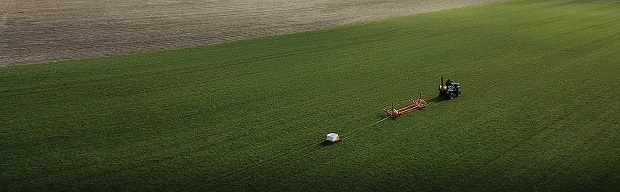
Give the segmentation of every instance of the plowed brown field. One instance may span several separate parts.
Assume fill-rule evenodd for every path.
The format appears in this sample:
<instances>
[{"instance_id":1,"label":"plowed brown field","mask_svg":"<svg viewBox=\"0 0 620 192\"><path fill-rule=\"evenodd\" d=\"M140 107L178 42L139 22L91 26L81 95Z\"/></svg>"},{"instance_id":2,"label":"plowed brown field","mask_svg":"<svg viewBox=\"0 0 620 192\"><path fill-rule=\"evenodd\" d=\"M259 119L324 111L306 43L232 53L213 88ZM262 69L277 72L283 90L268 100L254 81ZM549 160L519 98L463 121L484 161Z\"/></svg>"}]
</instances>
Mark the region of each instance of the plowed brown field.
<instances>
[{"instance_id":1,"label":"plowed brown field","mask_svg":"<svg viewBox=\"0 0 620 192\"><path fill-rule=\"evenodd\" d=\"M503 0L293 0L112 0L0 0L0 66L19 64L28 64L82 58L190 47L258 37L276 35L311 30L420 13L501 1Z\"/></svg>"}]
</instances>

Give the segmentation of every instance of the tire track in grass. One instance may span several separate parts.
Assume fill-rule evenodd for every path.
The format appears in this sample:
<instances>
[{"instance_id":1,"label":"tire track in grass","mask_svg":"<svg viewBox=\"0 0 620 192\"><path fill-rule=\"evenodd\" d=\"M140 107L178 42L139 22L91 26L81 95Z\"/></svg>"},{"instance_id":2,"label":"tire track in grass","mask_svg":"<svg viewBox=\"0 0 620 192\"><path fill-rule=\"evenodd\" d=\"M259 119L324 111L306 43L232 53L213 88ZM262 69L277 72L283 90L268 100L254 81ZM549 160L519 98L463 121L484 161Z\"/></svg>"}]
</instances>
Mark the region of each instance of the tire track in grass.
<instances>
[{"instance_id":1,"label":"tire track in grass","mask_svg":"<svg viewBox=\"0 0 620 192\"><path fill-rule=\"evenodd\" d=\"M564 120L569 119L569 117L575 115L579 111L575 109L581 108L590 104L595 101L591 101L587 103L584 103L580 106L575 107L567 114L560 115L561 118L556 120L549 124L539 129L528 137L519 141L495 156L489 161L478 167L475 172L478 172L485 168L492 167L489 165L495 164L507 155L517 150L517 149L527 145L533 141L537 138L542 137L548 132L549 132L555 129L551 127L554 127Z\"/></svg>"},{"instance_id":2,"label":"tire track in grass","mask_svg":"<svg viewBox=\"0 0 620 192\"><path fill-rule=\"evenodd\" d=\"M278 158L288 156L287 160L298 159L304 159L319 151L323 147L317 146L326 141L324 140L319 140L319 141L293 151L288 154L284 154L262 164L251 168L257 168L270 163L277 163L274 161L281 160ZM341 138L343 141L348 138L355 133L363 129L369 128L390 118L389 116L378 121L365 126L359 127L344 133L345 137ZM256 178L259 172L255 173L242 178L239 180L247 180L251 178ZM329 162L336 160L337 159L331 159ZM267 170L273 169L278 167L270 167L272 168ZM317 147L315 149L311 149L313 147ZM330 143L325 145L331 145ZM265 169L261 171L266 171ZM311 150L307 151L309 149Z\"/></svg>"},{"instance_id":3,"label":"tire track in grass","mask_svg":"<svg viewBox=\"0 0 620 192\"><path fill-rule=\"evenodd\" d=\"M561 131L557 129L565 122L580 117L581 111L590 107L597 106L596 102L602 100L598 97L596 98L588 99L587 102L579 102L579 105L570 107L568 112L558 116L560 118L541 128L529 137L516 143L511 147L498 154L491 160L477 168L474 172L479 172L493 164L497 164L500 160L505 160L504 157L520 148L530 145L539 138L543 138L548 136L548 133ZM609 55L614 55L612 49L609 49L605 51L592 52L580 58L567 63L567 64L558 67L573 66L576 71L581 71L577 68L579 63L591 63L587 59L597 58L602 57L596 55L602 55L603 59ZM603 139L599 137L604 137L604 133L610 130L606 129L599 129L587 140L589 141L579 144L572 144L573 148L580 148L572 151L578 151L582 149L586 150L593 145ZM558 172L564 168L578 161L578 158L572 158L568 161L564 162L555 162L556 165L553 172L549 175L543 176L546 178L554 178L559 174ZM591 41L589 44L599 44L604 41L602 41L600 39ZM521 169L519 173L522 174L530 169ZM561 50L571 50L576 48L577 46L571 47ZM547 184L552 181L542 181L541 185ZM607 39L612 36L606 36ZM546 154L549 152L540 152ZM583 91L575 91L578 92L585 92ZM547 151L554 149L550 148ZM580 154L581 157L584 154Z\"/></svg>"},{"instance_id":4,"label":"tire track in grass","mask_svg":"<svg viewBox=\"0 0 620 192\"><path fill-rule=\"evenodd\" d=\"M256 113L256 115L261 114L270 114L275 115L280 111L287 111L286 108L290 108L296 106L304 105L309 102L334 97L329 95L325 95L321 97L314 97L300 101L295 102L293 105L287 105L282 107L276 108L272 108ZM183 118L187 118L198 115L204 114L205 109L206 110L210 110L208 108L204 108L204 109L197 110L188 114L183 116ZM231 131L225 131L217 134L215 135L220 135L220 138L225 138L227 133ZM227 115L223 114L219 114L220 118L215 118L218 119L222 119ZM234 108L242 104L237 104L237 105L226 107L224 108ZM269 98L273 99L273 96L265 96L267 97L263 97L263 99ZM264 133L275 128L271 128L267 130L263 130ZM281 95L281 97L286 97L286 95L276 94L274 95ZM341 92L346 92L346 90L342 90ZM371 89L373 88L368 88Z\"/></svg>"},{"instance_id":5,"label":"tire track in grass","mask_svg":"<svg viewBox=\"0 0 620 192\"><path fill-rule=\"evenodd\" d=\"M583 142L575 142L570 148L572 152L566 152L572 156L567 160L562 161L548 174L541 181L540 185L548 187L553 180L553 179L558 177L561 173L572 165L576 164L577 162L582 161L587 154L587 152L594 148L607 138L610 137L612 132L616 130L616 128L612 126L606 126L608 127L603 127L597 130ZM603 117L610 117L617 113L617 111L607 111L607 114L598 115L597 119Z\"/></svg>"},{"instance_id":6,"label":"tire track in grass","mask_svg":"<svg viewBox=\"0 0 620 192\"><path fill-rule=\"evenodd\" d=\"M215 142L211 143L213 144L208 144L206 145L202 144L203 147L194 148L192 147L187 147L186 150L181 150L184 151L190 151L187 153L194 153L196 151L203 151L213 145ZM325 96L319 98L315 97L311 98L310 100L306 100L298 102L297 101L295 105L305 105L304 103L315 100L323 98L328 98L332 96L327 95L323 95ZM262 111L259 113L275 113L278 111L285 111L285 109L281 108L273 108L267 111ZM201 110L198 110L182 116L185 117L185 118L202 114ZM230 131L226 131L224 132L219 133L221 139L222 138L226 138L226 133ZM262 164L258 165L250 166L253 167L262 166L263 163L264 164L269 163L269 159L267 162L263 162ZM295 148L292 153L297 153L296 151L301 149L299 148ZM272 158L270 159L278 159L282 158L279 156L277 156ZM222 119L226 115L220 115ZM314 143L309 145L313 147ZM287 105L286 107L292 107L288 105ZM342 90L343 92L347 90ZM209 110L207 109L202 109L205 110ZM268 131L264 131L262 132L266 132ZM269 129L270 130L274 128ZM368 88L371 89L373 88ZM287 154L282 154L285 155Z\"/></svg>"},{"instance_id":7,"label":"tire track in grass","mask_svg":"<svg viewBox=\"0 0 620 192\"><path fill-rule=\"evenodd\" d=\"M618 114L618 105L604 106L608 104L601 104L597 101L617 101L613 98L616 94L608 92L600 93L592 98L588 98L589 102L587 102L581 107L571 113L568 118L562 118L570 120L561 127L567 127L571 130L576 130L574 134L569 134L568 139L563 140L576 140L575 142L567 144L569 146L554 150L560 150L564 152L560 154L554 153L555 159L563 157L565 160L554 163L549 174L542 176L544 177L539 184L545 187L549 187L554 180L560 177L562 172L581 161L585 160L589 151L599 146L601 142L607 140L617 128L612 125L618 124L605 120L609 119L613 121L614 114ZM600 58L610 58L617 57L616 52L618 51L614 47L614 42L620 41L619 36L613 34L619 34L615 31L612 35L606 34L604 38L596 40L588 44L587 47L593 47L599 50L590 54L582 58L590 58L589 62L578 62L581 63L599 63ZM587 93L590 88L595 86L585 86L580 90L574 92ZM580 65L575 65L573 70L568 71L583 71L584 66ZM588 115L580 115L584 113L575 113L578 111L587 111L590 115L599 114L593 117L588 117ZM595 130L589 127L592 123L599 124L593 127ZM609 22L605 22L603 26L610 26ZM594 26L600 26L603 24L593 25ZM615 30L605 30L609 32ZM615 23L620 20L614 20ZM597 85L602 82L596 82ZM598 111L596 113L591 112Z\"/></svg>"},{"instance_id":8,"label":"tire track in grass","mask_svg":"<svg viewBox=\"0 0 620 192\"><path fill-rule=\"evenodd\" d=\"M256 115L263 114L268 114L277 115L277 113L284 113L284 111L289 111L285 109L288 108L296 106L303 105L304 105L309 102L323 98L328 98L332 96L326 95L322 97L313 97L312 99L296 102L295 102L294 106L290 106L288 105L285 107L276 108L272 108L266 111L262 111L258 113L256 113ZM214 136L218 137L222 139L227 137L228 133L229 133L235 130L231 130L227 131L224 130L220 132L214 135ZM212 144L208 144L204 147L200 147L199 149L191 150L192 151L200 151L205 149L218 143L216 142L209 142ZM198 110L183 117L189 117L199 115L204 113L205 112L200 112L200 110ZM260 129L262 133L268 133L270 129L271 130L275 129L275 127L271 126L273 128L261 129ZM219 118L215 118L218 119L222 119L226 116L225 115L221 114ZM204 110L209 110L207 109L201 109ZM236 107L231 107L234 108ZM220 122L223 123L225 122Z\"/></svg>"},{"instance_id":9,"label":"tire track in grass","mask_svg":"<svg viewBox=\"0 0 620 192\"><path fill-rule=\"evenodd\" d=\"M276 163L277 161L281 161L285 159L298 159L307 156L320 150L321 146L317 146L326 141L322 139L320 139L312 143L304 145L302 145L287 152L281 153L263 160L258 161L248 166L243 167L233 171L221 177L206 184L205 186L211 186L217 183L221 183L223 181L229 181L234 178L242 174L244 174L257 169L266 165ZM369 128L386 120L390 118L389 116L368 125L360 127L358 127L346 132L343 132L345 137L340 138L343 140L348 139L352 135L363 129ZM255 173L254 175L246 176L240 180L245 180L251 178L255 176L260 173ZM196 186L191 189L197 188L204 187L202 186ZM312 148L312 146L316 148L309 151L307 150Z\"/></svg>"},{"instance_id":10,"label":"tire track in grass","mask_svg":"<svg viewBox=\"0 0 620 192\"><path fill-rule=\"evenodd\" d=\"M279 153L276 155L268 158L264 160L260 160L247 166L245 166L227 173L207 183L203 186L198 186L190 187L189 190L193 190L197 188L201 188L207 186L212 186L223 183L223 181L230 181L241 174L245 174L253 170L255 170L266 165L274 163L277 161L283 160L283 158L288 156L293 155L303 150L309 149L310 147L314 147L325 140L317 140L315 142L297 147L287 151L283 153ZM187 191L188 189L179 189L179 191ZM319 150L317 149L312 151Z\"/></svg>"}]
</instances>

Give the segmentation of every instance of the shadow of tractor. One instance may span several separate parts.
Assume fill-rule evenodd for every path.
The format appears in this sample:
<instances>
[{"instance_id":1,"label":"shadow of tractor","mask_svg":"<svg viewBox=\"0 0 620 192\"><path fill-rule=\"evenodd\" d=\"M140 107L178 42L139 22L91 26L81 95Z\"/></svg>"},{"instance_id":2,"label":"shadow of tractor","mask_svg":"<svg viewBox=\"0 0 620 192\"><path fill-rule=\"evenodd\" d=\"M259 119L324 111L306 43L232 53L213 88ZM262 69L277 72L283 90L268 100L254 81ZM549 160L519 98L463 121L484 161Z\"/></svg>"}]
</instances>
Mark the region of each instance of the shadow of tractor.
<instances>
[{"instance_id":1,"label":"shadow of tractor","mask_svg":"<svg viewBox=\"0 0 620 192\"><path fill-rule=\"evenodd\" d=\"M436 97L429 100L427 101L430 102L442 102L450 100L449 97L436 96Z\"/></svg>"}]
</instances>

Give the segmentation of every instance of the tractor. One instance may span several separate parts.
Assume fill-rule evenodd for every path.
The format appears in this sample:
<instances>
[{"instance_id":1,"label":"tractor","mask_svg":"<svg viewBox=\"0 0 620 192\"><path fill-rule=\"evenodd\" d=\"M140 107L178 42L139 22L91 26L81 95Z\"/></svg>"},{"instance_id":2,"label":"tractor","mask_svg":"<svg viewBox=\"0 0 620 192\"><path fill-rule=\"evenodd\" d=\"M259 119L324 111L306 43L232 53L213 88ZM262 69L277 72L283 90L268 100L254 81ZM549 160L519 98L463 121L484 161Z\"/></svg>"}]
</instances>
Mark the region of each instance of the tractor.
<instances>
[{"instance_id":1,"label":"tractor","mask_svg":"<svg viewBox=\"0 0 620 192\"><path fill-rule=\"evenodd\" d=\"M449 79L444 83L446 84L442 84L443 82L444 77L442 75L440 82L440 84L438 88L439 94L439 98L451 99L455 97L457 97L462 94L461 93L460 83L453 82Z\"/></svg>"}]
</instances>

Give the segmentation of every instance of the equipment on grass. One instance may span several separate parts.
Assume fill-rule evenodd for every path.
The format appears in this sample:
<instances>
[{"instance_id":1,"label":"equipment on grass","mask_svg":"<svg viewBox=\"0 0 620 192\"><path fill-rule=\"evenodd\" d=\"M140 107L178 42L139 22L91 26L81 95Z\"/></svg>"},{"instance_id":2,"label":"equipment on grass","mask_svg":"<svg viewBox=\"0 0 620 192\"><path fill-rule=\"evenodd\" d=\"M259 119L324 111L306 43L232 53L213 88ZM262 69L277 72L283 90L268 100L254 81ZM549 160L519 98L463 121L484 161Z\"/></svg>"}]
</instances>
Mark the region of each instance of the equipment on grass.
<instances>
[{"instance_id":1,"label":"equipment on grass","mask_svg":"<svg viewBox=\"0 0 620 192\"><path fill-rule=\"evenodd\" d=\"M457 97L462 94L461 93L460 83L452 82L449 78L443 85L443 76L441 76L440 84L438 88L439 94L439 98L451 99L455 97Z\"/></svg>"},{"instance_id":2,"label":"equipment on grass","mask_svg":"<svg viewBox=\"0 0 620 192\"><path fill-rule=\"evenodd\" d=\"M329 133L328 135L327 133L326 140L328 142L335 143L341 141L341 140L338 134L334 133Z\"/></svg>"},{"instance_id":3,"label":"equipment on grass","mask_svg":"<svg viewBox=\"0 0 620 192\"><path fill-rule=\"evenodd\" d=\"M417 99L411 99L412 104L409 105L399 109L395 109L394 107L394 103L392 101L391 110L389 110L383 109L384 112L388 114L388 116L393 117L397 117L405 113L415 110L423 108L427 105L426 101L422 98L422 92L419 93L419 98Z\"/></svg>"}]
</instances>

